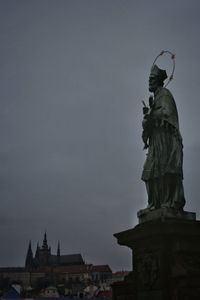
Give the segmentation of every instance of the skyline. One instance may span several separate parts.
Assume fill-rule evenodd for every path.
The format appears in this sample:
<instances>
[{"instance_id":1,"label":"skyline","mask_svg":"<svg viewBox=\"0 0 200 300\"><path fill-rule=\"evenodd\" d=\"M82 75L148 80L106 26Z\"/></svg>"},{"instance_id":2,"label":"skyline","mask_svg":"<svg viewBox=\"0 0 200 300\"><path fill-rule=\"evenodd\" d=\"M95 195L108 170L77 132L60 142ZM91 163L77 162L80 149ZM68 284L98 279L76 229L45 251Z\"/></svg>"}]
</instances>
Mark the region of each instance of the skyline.
<instances>
[{"instance_id":1,"label":"skyline","mask_svg":"<svg viewBox=\"0 0 200 300\"><path fill-rule=\"evenodd\" d=\"M41 242L45 231L52 249L56 249L57 241L60 240L62 252L67 254L80 253L88 263L101 264L109 264L112 270L131 269L131 251L125 247L119 246L113 234L133 227L138 223L137 211L147 206L147 197L144 183L140 180L145 157L141 136L142 130L142 101L149 102L148 77L152 63L161 50L169 50L176 54L176 66L173 80L168 86L174 97L178 108L180 129L183 138L184 152L183 168L186 203L185 210L197 213L197 220L200 216L200 205L198 199L198 189L200 174L198 163L200 146L199 135L199 114L200 108L198 83L200 43L198 39L199 17L200 5L198 1L153 1L85 0L52 1L0 0L0 99L1 103L0 116L0 196L1 200L0 219L0 239L2 243L0 254L0 266L23 266L29 240L35 250L37 242ZM166 69L169 76L172 67L170 59L166 57L158 61L159 66Z\"/></svg>"}]
</instances>

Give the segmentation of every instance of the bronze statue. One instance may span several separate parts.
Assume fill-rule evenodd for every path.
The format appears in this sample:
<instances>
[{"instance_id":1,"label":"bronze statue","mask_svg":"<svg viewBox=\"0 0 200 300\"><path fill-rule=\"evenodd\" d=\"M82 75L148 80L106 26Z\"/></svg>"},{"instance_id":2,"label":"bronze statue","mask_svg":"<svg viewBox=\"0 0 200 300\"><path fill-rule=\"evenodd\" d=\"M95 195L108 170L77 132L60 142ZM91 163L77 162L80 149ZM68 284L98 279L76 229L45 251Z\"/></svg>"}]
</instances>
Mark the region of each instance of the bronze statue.
<instances>
[{"instance_id":1,"label":"bronze statue","mask_svg":"<svg viewBox=\"0 0 200 300\"><path fill-rule=\"evenodd\" d=\"M157 65L153 64L149 79L149 91L153 93L154 97L149 97L149 108L144 103L143 112L144 116L143 121L143 132L142 137L144 144L144 149L148 149L147 157L143 168L142 179L145 183L148 196L148 208L152 210L165 207L166 208L172 208L178 211L182 211L185 204L185 201L183 185L183 173L182 169L183 157L183 151L182 138L179 129L178 113L174 99L170 91L164 87L164 82L167 78L166 70L161 70Z\"/></svg>"}]
</instances>

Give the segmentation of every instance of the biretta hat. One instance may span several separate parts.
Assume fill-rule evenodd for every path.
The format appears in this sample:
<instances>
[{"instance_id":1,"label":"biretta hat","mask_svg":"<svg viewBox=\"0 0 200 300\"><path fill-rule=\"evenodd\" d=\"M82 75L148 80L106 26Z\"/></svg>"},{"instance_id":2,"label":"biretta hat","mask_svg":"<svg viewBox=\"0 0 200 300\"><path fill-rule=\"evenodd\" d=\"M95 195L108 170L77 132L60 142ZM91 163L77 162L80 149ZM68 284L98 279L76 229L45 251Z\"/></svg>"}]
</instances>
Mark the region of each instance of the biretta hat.
<instances>
[{"instance_id":1,"label":"biretta hat","mask_svg":"<svg viewBox=\"0 0 200 300\"><path fill-rule=\"evenodd\" d=\"M159 79L163 81L168 77L166 71L159 68L157 65L153 64L153 66L151 68L150 76L153 75L153 76L157 76Z\"/></svg>"}]
</instances>

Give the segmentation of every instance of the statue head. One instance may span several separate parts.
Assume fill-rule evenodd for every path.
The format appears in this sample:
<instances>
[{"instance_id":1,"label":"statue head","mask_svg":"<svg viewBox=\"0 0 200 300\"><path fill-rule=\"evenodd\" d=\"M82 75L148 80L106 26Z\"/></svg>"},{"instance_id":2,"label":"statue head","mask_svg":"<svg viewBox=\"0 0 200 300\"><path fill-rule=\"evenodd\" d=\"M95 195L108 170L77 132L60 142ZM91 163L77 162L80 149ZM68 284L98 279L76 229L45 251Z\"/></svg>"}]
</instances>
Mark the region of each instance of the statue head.
<instances>
[{"instance_id":1,"label":"statue head","mask_svg":"<svg viewBox=\"0 0 200 300\"><path fill-rule=\"evenodd\" d=\"M151 70L149 78L149 90L150 92L154 92L158 89L157 88L164 85L164 81L167 77L167 75L166 71L159 68L158 67L158 66L154 64L151 69Z\"/></svg>"}]
</instances>

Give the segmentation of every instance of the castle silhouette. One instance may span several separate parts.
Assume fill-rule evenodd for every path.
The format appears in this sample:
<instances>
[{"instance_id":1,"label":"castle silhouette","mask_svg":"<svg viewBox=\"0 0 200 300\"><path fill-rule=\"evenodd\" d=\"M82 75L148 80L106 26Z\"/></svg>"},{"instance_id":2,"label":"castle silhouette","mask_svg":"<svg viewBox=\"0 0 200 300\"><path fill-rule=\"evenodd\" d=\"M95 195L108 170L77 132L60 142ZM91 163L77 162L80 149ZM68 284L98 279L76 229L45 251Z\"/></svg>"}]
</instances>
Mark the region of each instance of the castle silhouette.
<instances>
[{"instance_id":1,"label":"castle silhouette","mask_svg":"<svg viewBox=\"0 0 200 300\"><path fill-rule=\"evenodd\" d=\"M34 256L33 253L31 243L29 240L29 244L25 261L25 268L37 268L53 266L55 267L58 266L79 265L83 265L85 264L81 255L82 254L75 254L61 255L60 252L60 244L58 241L57 254L51 254L51 247L48 246L47 240L47 236L46 232L45 232L42 246L40 247L38 242L35 254Z\"/></svg>"}]
</instances>

